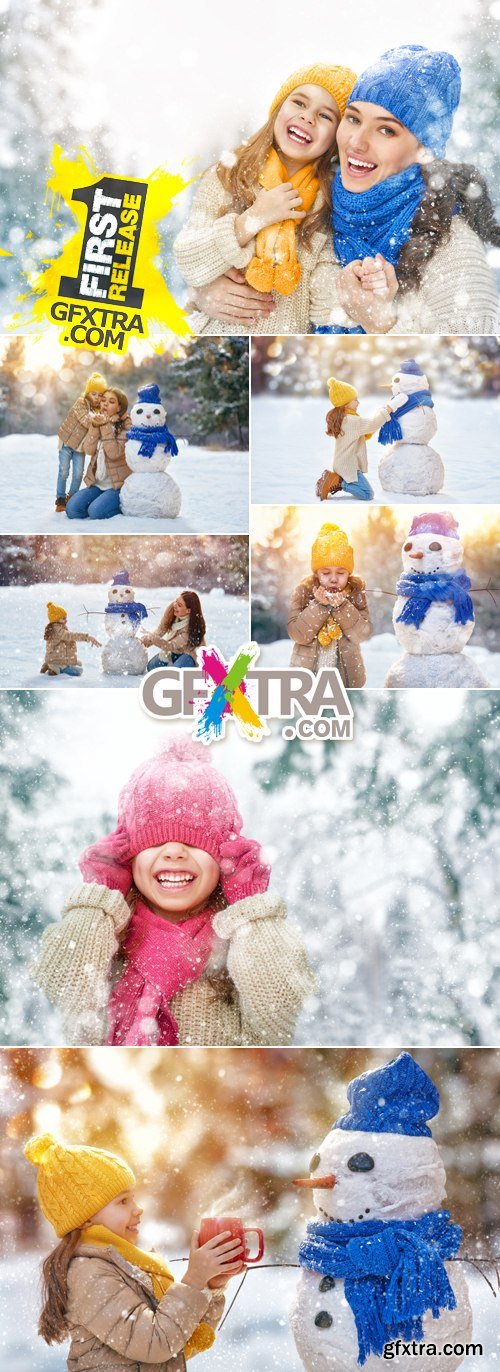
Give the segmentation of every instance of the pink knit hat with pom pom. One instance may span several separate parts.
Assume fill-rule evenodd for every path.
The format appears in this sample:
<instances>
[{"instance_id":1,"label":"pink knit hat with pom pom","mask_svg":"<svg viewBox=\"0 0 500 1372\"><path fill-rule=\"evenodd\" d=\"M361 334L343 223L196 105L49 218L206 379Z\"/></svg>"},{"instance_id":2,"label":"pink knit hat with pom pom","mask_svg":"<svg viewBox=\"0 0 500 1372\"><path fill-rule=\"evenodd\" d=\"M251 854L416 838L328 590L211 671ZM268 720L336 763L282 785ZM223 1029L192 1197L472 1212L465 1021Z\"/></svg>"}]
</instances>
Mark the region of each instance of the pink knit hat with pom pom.
<instances>
[{"instance_id":1,"label":"pink knit hat with pom pom","mask_svg":"<svg viewBox=\"0 0 500 1372\"><path fill-rule=\"evenodd\" d=\"M260 845L241 836L242 822L234 794L228 782L212 765L207 748L179 735L156 755L143 763L135 770L119 795L117 828L113 833L87 848L81 856L79 864L85 881L100 883L126 894L132 883L130 860L144 850L177 840L211 855L220 867L222 889L230 902L267 889L271 869L262 862Z\"/></svg>"}]
</instances>

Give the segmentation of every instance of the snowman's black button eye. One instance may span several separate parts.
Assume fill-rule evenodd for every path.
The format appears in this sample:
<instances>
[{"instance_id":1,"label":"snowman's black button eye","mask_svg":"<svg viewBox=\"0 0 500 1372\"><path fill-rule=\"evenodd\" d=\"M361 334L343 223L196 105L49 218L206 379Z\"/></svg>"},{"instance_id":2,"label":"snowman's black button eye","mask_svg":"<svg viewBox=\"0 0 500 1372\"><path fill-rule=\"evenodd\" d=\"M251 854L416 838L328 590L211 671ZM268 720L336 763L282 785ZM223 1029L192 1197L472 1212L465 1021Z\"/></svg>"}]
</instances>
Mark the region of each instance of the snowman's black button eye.
<instances>
[{"instance_id":1,"label":"snowman's black button eye","mask_svg":"<svg viewBox=\"0 0 500 1372\"><path fill-rule=\"evenodd\" d=\"M433 542L429 545L429 549L432 551L438 551L442 549L442 545L438 542L436 541L437 542Z\"/></svg>"},{"instance_id":2,"label":"snowman's black button eye","mask_svg":"<svg viewBox=\"0 0 500 1372\"><path fill-rule=\"evenodd\" d=\"M143 413L143 409L142 407L138 407L136 410L137 415L138 414L142 414Z\"/></svg>"},{"instance_id":3,"label":"snowman's black button eye","mask_svg":"<svg viewBox=\"0 0 500 1372\"><path fill-rule=\"evenodd\" d=\"M310 1172L316 1171L319 1165L320 1161L320 1153L315 1153L311 1159L309 1168Z\"/></svg>"},{"instance_id":4,"label":"snowman's black button eye","mask_svg":"<svg viewBox=\"0 0 500 1372\"><path fill-rule=\"evenodd\" d=\"M155 408L153 411L154 414L160 414L161 412L159 408Z\"/></svg>"},{"instance_id":5,"label":"snowman's black button eye","mask_svg":"<svg viewBox=\"0 0 500 1372\"><path fill-rule=\"evenodd\" d=\"M352 1156L348 1161L347 1165L350 1170L356 1172L366 1172L372 1170L374 1167L374 1160L368 1153L361 1152Z\"/></svg>"},{"instance_id":6,"label":"snowman's black button eye","mask_svg":"<svg viewBox=\"0 0 500 1372\"><path fill-rule=\"evenodd\" d=\"M412 542L410 541L404 544L404 551L409 551L412 547Z\"/></svg>"}]
</instances>

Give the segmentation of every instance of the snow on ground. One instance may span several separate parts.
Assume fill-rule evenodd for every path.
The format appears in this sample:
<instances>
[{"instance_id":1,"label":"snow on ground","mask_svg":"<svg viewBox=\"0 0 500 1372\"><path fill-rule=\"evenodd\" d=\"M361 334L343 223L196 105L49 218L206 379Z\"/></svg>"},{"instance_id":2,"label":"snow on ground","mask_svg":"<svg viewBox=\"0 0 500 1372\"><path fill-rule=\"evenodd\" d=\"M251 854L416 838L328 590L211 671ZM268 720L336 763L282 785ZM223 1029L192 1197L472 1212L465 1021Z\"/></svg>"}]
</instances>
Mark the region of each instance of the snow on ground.
<instances>
[{"instance_id":1,"label":"snow on ground","mask_svg":"<svg viewBox=\"0 0 500 1372\"><path fill-rule=\"evenodd\" d=\"M373 637L361 645L361 649L366 669L366 687L378 688L384 685L386 675L390 667L401 655L401 650L393 634L386 632ZM291 640L287 638L261 645L258 666L263 669L289 667L292 648ZM467 647L464 651L466 656L471 657L483 671L491 687L500 687L500 653L493 653L483 647Z\"/></svg>"},{"instance_id":2,"label":"snow on ground","mask_svg":"<svg viewBox=\"0 0 500 1372\"><path fill-rule=\"evenodd\" d=\"M255 1372L255 1368L262 1367L268 1372L300 1372L302 1364L296 1352L288 1321L288 1314L299 1273L294 1268L250 1270L235 1304L211 1349L203 1354L203 1368L208 1372L221 1372L237 1365L239 1372ZM40 1253L10 1256L0 1267L0 1320L5 1367L13 1372L62 1372L66 1367L68 1345L48 1347L36 1334ZM468 1264L465 1268L474 1315L473 1341L482 1344L483 1353L476 1361L482 1372L498 1372L498 1345L497 1302L483 1279L472 1273ZM237 1289L238 1278L229 1284L227 1301L228 1305Z\"/></svg>"},{"instance_id":3,"label":"snow on ground","mask_svg":"<svg viewBox=\"0 0 500 1372\"><path fill-rule=\"evenodd\" d=\"M104 609L107 603L107 587L100 584L38 583L31 586L0 586L0 688L60 688L138 686L140 678L136 676L106 675L101 671L101 651L86 643L78 644L78 655L83 667L83 677L39 675L44 657L43 631L47 622L46 604L49 600L66 609L70 631L87 632L104 644L106 640ZM216 587L201 596L207 627L207 642L216 644L229 658L248 638L248 602L246 598L225 594L222 588ZM152 630L158 623L164 610L184 587L136 588L136 600L145 604L149 612L147 620L143 621L143 631ZM148 652L151 658L158 650L154 647Z\"/></svg>"},{"instance_id":4,"label":"snow on ground","mask_svg":"<svg viewBox=\"0 0 500 1372\"><path fill-rule=\"evenodd\" d=\"M328 397L264 396L252 398L251 420L252 448L252 500L257 503L320 504L314 494L316 481L324 468L331 466L334 440L325 435L325 417L328 406ZM493 401L485 399L459 399L437 394L435 398L438 431L432 444L442 457L445 469L445 486L437 495L425 497L425 501L438 507L458 502L491 503L500 501L500 465L498 461L497 411ZM385 504L421 502L421 498L383 491L378 476L379 457L388 452L374 437L368 443L368 476L375 493L374 499ZM361 398L360 412L369 416L384 403L384 393ZM342 501L352 502L356 497L343 493L328 502L328 509Z\"/></svg>"},{"instance_id":5,"label":"snow on ground","mask_svg":"<svg viewBox=\"0 0 500 1372\"><path fill-rule=\"evenodd\" d=\"M58 462L56 436L17 434L0 438L0 533L66 533L70 532L157 533L246 533L248 529L248 454L234 451L214 451L191 445L182 447L177 457L172 459L168 470L182 490L182 511L177 519L136 519L119 514L108 520L96 522L88 519L69 521L64 514L55 514L55 493Z\"/></svg>"}]
</instances>

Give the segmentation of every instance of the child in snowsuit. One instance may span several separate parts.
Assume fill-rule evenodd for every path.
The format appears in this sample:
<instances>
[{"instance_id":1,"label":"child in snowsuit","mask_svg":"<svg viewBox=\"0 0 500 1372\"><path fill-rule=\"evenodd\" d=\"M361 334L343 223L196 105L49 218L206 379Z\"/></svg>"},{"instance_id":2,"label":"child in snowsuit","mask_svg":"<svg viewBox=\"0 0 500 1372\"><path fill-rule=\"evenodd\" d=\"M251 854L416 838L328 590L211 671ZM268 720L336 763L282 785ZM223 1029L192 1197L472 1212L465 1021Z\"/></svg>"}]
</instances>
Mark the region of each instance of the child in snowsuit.
<instances>
[{"instance_id":1,"label":"child in snowsuit","mask_svg":"<svg viewBox=\"0 0 500 1372\"><path fill-rule=\"evenodd\" d=\"M287 630L294 643L290 666L307 667L315 673L324 668L337 668L346 687L360 687L365 684L366 674L359 644L371 635L372 630L363 581L360 577L353 576L354 555L345 533L334 524L323 524L312 547L312 574L299 583L292 595Z\"/></svg>"},{"instance_id":2,"label":"child in snowsuit","mask_svg":"<svg viewBox=\"0 0 500 1372\"><path fill-rule=\"evenodd\" d=\"M373 499L373 490L365 475L368 469L366 439L379 429L390 417L393 408L389 405L382 407L372 418L366 419L357 414L358 393L354 387L331 377L328 382L329 399L333 408L328 411L326 418L326 433L335 438L335 445L332 469L340 480L340 488L359 499L368 500Z\"/></svg>"},{"instance_id":3,"label":"child in snowsuit","mask_svg":"<svg viewBox=\"0 0 500 1372\"><path fill-rule=\"evenodd\" d=\"M34 978L62 1013L69 1043L249 1045L290 1043L303 1001L314 986L300 932L287 919L282 899L267 890L271 870L264 862L258 843L241 835L242 824L233 790L213 765L204 746L180 736L156 756L139 766L119 795L117 830L86 848L79 861L85 884L71 893L63 912L63 920L46 928Z\"/></svg>"},{"instance_id":4,"label":"child in snowsuit","mask_svg":"<svg viewBox=\"0 0 500 1372\"><path fill-rule=\"evenodd\" d=\"M76 644L80 642L87 642L96 647L102 646L97 639L86 633L71 632L67 627L67 611L51 602L47 602L48 621L44 632L45 650L45 659L40 671L53 676L64 674L71 676L81 676L83 669L78 659Z\"/></svg>"},{"instance_id":5,"label":"child in snowsuit","mask_svg":"<svg viewBox=\"0 0 500 1372\"><path fill-rule=\"evenodd\" d=\"M91 424L92 416L98 413L101 395L106 391L106 382L100 373L93 373L88 378L83 395L78 398L58 431L59 449L59 467L56 494L56 512L64 512L68 501L80 488L83 476L85 458L83 445ZM72 475L69 493L66 495L66 487L71 466Z\"/></svg>"},{"instance_id":6,"label":"child in snowsuit","mask_svg":"<svg viewBox=\"0 0 500 1372\"><path fill-rule=\"evenodd\" d=\"M164 1260L138 1246L138 1234L142 1211L134 1196L135 1176L128 1164L114 1153L83 1145L66 1146L49 1133L31 1138L24 1147L25 1157L38 1168L37 1191L41 1210L55 1230L59 1243L43 1262L43 1302L38 1329L47 1344L71 1340L67 1365L71 1372L155 1372L183 1372L188 1357L211 1347L224 1305L222 1290L232 1274L241 1270L242 1244L226 1231L200 1246L196 1232L193 1236L187 1268L181 1280L176 1282Z\"/></svg>"}]
</instances>

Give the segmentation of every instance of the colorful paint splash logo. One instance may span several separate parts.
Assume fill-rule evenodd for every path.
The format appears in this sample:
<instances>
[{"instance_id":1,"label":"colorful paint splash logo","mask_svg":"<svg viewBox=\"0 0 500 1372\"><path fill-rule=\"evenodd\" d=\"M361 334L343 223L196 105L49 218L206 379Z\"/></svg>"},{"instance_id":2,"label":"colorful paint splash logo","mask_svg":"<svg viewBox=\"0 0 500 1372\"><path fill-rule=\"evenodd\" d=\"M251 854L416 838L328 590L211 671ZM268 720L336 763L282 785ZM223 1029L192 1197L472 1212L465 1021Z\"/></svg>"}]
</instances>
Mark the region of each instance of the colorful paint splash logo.
<instances>
[{"instance_id":1,"label":"colorful paint splash logo","mask_svg":"<svg viewBox=\"0 0 500 1372\"><path fill-rule=\"evenodd\" d=\"M51 217L63 202L70 209L79 226L56 257L43 264L43 270L29 282L29 292L20 298L21 308L10 326L17 331L34 325L59 327L59 343L83 349L95 349L124 354L131 338L147 339L160 349L166 330L182 337L191 332L185 316L168 289L161 271L159 223L169 215L174 199L189 183L160 167L142 181L101 173L85 149L77 158L69 157L56 145L46 191L51 197Z\"/></svg>"},{"instance_id":2,"label":"colorful paint splash logo","mask_svg":"<svg viewBox=\"0 0 500 1372\"><path fill-rule=\"evenodd\" d=\"M218 649L214 647L203 649L201 653L201 665L205 681L212 683L214 689L209 699L200 703L200 711L194 731L194 738L208 744L225 736L226 721L232 718L240 735L251 742L259 742L264 735L269 734L268 726L259 716L248 699L245 677L258 656L258 645L253 642L239 650L229 666L225 662Z\"/></svg>"}]
</instances>

